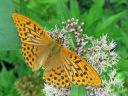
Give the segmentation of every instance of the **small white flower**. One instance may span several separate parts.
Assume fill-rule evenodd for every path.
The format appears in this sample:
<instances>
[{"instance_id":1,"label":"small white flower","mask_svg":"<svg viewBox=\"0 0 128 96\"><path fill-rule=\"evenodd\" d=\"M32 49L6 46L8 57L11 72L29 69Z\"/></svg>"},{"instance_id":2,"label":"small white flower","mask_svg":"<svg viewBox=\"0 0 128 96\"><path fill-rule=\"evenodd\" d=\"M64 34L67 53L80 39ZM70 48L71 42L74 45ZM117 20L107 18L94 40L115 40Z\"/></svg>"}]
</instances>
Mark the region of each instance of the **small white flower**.
<instances>
[{"instance_id":1,"label":"small white flower","mask_svg":"<svg viewBox=\"0 0 128 96\"><path fill-rule=\"evenodd\" d=\"M68 21L67 19L68 23L72 20L68 19Z\"/></svg>"},{"instance_id":2,"label":"small white flower","mask_svg":"<svg viewBox=\"0 0 128 96\"><path fill-rule=\"evenodd\" d=\"M78 26L78 29L81 29L81 26Z\"/></svg>"},{"instance_id":3,"label":"small white flower","mask_svg":"<svg viewBox=\"0 0 128 96\"><path fill-rule=\"evenodd\" d=\"M75 24L73 22L69 25L73 26Z\"/></svg>"},{"instance_id":4,"label":"small white flower","mask_svg":"<svg viewBox=\"0 0 128 96\"><path fill-rule=\"evenodd\" d=\"M80 29L80 32L84 31L82 30L84 29Z\"/></svg>"},{"instance_id":5,"label":"small white flower","mask_svg":"<svg viewBox=\"0 0 128 96\"><path fill-rule=\"evenodd\" d=\"M76 19L72 18L73 21Z\"/></svg>"},{"instance_id":6,"label":"small white flower","mask_svg":"<svg viewBox=\"0 0 128 96\"><path fill-rule=\"evenodd\" d=\"M82 22L81 25L84 25L84 22Z\"/></svg>"},{"instance_id":7,"label":"small white flower","mask_svg":"<svg viewBox=\"0 0 128 96\"><path fill-rule=\"evenodd\" d=\"M65 22L62 22L62 24L65 24Z\"/></svg>"},{"instance_id":8,"label":"small white flower","mask_svg":"<svg viewBox=\"0 0 128 96\"><path fill-rule=\"evenodd\" d=\"M76 22L80 21L78 20L80 19L76 19Z\"/></svg>"},{"instance_id":9,"label":"small white flower","mask_svg":"<svg viewBox=\"0 0 128 96\"><path fill-rule=\"evenodd\" d=\"M116 44L113 40L112 43L111 41L108 47L109 50L113 49L114 47L115 49Z\"/></svg>"}]
</instances>

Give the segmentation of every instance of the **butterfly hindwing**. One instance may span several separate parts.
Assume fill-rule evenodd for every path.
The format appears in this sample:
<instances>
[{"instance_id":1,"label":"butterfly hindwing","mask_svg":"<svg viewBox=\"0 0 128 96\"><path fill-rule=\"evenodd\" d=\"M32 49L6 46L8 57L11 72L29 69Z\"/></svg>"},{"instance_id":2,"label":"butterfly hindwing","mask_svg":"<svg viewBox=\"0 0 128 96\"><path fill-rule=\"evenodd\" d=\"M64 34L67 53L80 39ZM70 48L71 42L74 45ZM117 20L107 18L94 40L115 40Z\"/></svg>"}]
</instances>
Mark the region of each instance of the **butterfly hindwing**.
<instances>
[{"instance_id":1,"label":"butterfly hindwing","mask_svg":"<svg viewBox=\"0 0 128 96\"><path fill-rule=\"evenodd\" d=\"M20 38L22 50L23 55L27 64L34 70L36 70L42 65L38 63L38 59L40 54L44 53L49 45L49 43L50 45L52 41L50 37L44 30L31 20L28 18L24 16L17 13L13 13L12 16L14 22L16 26L18 33L18 34ZM47 55L47 53L46 53L43 55Z\"/></svg>"},{"instance_id":2,"label":"butterfly hindwing","mask_svg":"<svg viewBox=\"0 0 128 96\"><path fill-rule=\"evenodd\" d=\"M44 73L43 78L45 81L46 82L49 84L51 84L55 85L55 86L60 88L65 87L66 87L70 86L70 82L68 77L65 71L62 66L59 66L50 70L45 70Z\"/></svg>"},{"instance_id":3,"label":"butterfly hindwing","mask_svg":"<svg viewBox=\"0 0 128 96\"><path fill-rule=\"evenodd\" d=\"M52 51L50 52L51 54L49 57L47 62L46 63L47 65L44 71L43 79L49 84L54 84L55 86L60 88L61 87L66 87L70 85L69 77L68 77L66 72L65 72L63 64L64 60L61 54L59 49L57 49L58 48L56 45L56 50L57 51ZM61 47L60 48L61 50Z\"/></svg>"},{"instance_id":4,"label":"butterfly hindwing","mask_svg":"<svg viewBox=\"0 0 128 96\"><path fill-rule=\"evenodd\" d=\"M96 86L100 86L101 84L101 80L97 73L96 72L90 64L84 59L79 56L73 52L67 49L68 48L62 48L62 46L60 52L58 52L58 57L57 54L55 55L53 55L53 59L49 59L49 63L47 63L49 66L52 65L52 67L47 69L48 68L45 69L43 78L47 83L52 84L53 84L58 87L68 87L70 85L85 85ZM54 62L57 61L59 62Z\"/></svg>"}]
</instances>

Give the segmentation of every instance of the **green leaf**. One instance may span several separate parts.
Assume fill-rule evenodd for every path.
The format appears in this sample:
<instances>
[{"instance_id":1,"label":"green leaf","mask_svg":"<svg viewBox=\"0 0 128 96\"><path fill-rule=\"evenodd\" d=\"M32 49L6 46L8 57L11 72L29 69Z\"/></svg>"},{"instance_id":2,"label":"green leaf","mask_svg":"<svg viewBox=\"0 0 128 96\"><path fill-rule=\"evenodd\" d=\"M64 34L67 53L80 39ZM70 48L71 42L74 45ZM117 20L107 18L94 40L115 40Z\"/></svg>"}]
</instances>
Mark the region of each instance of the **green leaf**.
<instances>
[{"instance_id":1,"label":"green leaf","mask_svg":"<svg viewBox=\"0 0 128 96\"><path fill-rule=\"evenodd\" d=\"M72 85L71 92L70 96L86 96L85 91L85 86L75 86L77 85L73 86Z\"/></svg>"},{"instance_id":2,"label":"green leaf","mask_svg":"<svg viewBox=\"0 0 128 96\"><path fill-rule=\"evenodd\" d=\"M80 14L80 11L77 0L70 0L70 6L71 14L73 18L79 18Z\"/></svg>"},{"instance_id":3,"label":"green leaf","mask_svg":"<svg viewBox=\"0 0 128 96\"><path fill-rule=\"evenodd\" d=\"M20 0L20 11L19 9L20 13L21 13L27 16L29 16L28 12L27 11L26 5L24 0Z\"/></svg>"},{"instance_id":4,"label":"green leaf","mask_svg":"<svg viewBox=\"0 0 128 96\"><path fill-rule=\"evenodd\" d=\"M122 58L121 58L118 63L118 65L120 69L120 70L127 71L128 69L128 59Z\"/></svg>"},{"instance_id":5,"label":"green leaf","mask_svg":"<svg viewBox=\"0 0 128 96\"><path fill-rule=\"evenodd\" d=\"M0 74L0 86L3 87L1 86L6 87L11 86L13 81L14 81L14 76L12 71L8 72L4 65L2 63L3 67L2 65L2 70Z\"/></svg>"},{"instance_id":6,"label":"green leaf","mask_svg":"<svg viewBox=\"0 0 128 96\"><path fill-rule=\"evenodd\" d=\"M19 95L16 93L15 85L14 84L14 80L15 78L12 70L10 71L8 71L5 67L3 63L2 64L2 71L0 73L0 96L14 96L15 93L15 96Z\"/></svg>"},{"instance_id":7,"label":"green leaf","mask_svg":"<svg viewBox=\"0 0 128 96\"><path fill-rule=\"evenodd\" d=\"M86 23L86 28L90 27L92 23L93 23L100 18L103 10L104 0L96 0L94 5L93 5L89 11L88 16L87 14L86 22L87 24Z\"/></svg>"},{"instance_id":8,"label":"green leaf","mask_svg":"<svg viewBox=\"0 0 128 96\"><path fill-rule=\"evenodd\" d=\"M22 64L24 60L23 59L23 58L21 54L21 50L10 50L12 51L9 50L7 51L0 51L0 61L5 61L11 64Z\"/></svg>"},{"instance_id":9,"label":"green leaf","mask_svg":"<svg viewBox=\"0 0 128 96\"><path fill-rule=\"evenodd\" d=\"M123 43L125 44L128 49L128 40L127 42L128 38L127 32L122 32L122 35L120 35L124 38L121 38Z\"/></svg>"},{"instance_id":10,"label":"green leaf","mask_svg":"<svg viewBox=\"0 0 128 96\"><path fill-rule=\"evenodd\" d=\"M73 51L75 48L74 39L73 41L74 37L74 36L71 35L73 34L66 34L70 43L69 46L69 48Z\"/></svg>"},{"instance_id":11,"label":"green leaf","mask_svg":"<svg viewBox=\"0 0 128 96\"><path fill-rule=\"evenodd\" d=\"M19 42L18 37L14 24L12 23L12 19L11 15L14 10L12 2L12 0L0 0L0 14L1 12L0 17L0 49L3 50L11 50L18 49L19 47Z\"/></svg>"},{"instance_id":12,"label":"green leaf","mask_svg":"<svg viewBox=\"0 0 128 96\"><path fill-rule=\"evenodd\" d=\"M110 26L118 21L125 15L126 15L127 12L128 14L128 10L124 10L124 11L116 14L110 17L101 23L99 23L96 27L96 28L95 32L96 36L100 36L101 34L107 32L105 30L110 27Z\"/></svg>"},{"instance_id":13,"label":"green leaf","mask_svg":"<svg viewBox=\"0 0 128 96\"><path fill-rule=\"evenodd\" d=\"M56 6L57 16L57 20L64 20L69 19L70 15L69 17L69 11L63 0L57 0ZM56 22L57 22L57 21L56 20Z\"/></svg>"}]
</instances>

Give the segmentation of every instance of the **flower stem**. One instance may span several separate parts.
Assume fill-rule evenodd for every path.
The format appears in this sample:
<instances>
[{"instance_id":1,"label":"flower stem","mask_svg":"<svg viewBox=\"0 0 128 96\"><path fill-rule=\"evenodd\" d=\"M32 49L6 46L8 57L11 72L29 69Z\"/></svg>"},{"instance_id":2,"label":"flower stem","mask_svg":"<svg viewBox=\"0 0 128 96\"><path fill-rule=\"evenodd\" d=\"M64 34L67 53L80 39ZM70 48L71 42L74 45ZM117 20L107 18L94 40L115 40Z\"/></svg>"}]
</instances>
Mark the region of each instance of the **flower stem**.
<instances>
[{"instance_id":1,"label":"flower stem","mask_svg":"<svg viewBox=\"0 0 128 96\"><path fill-rule=\"evenodd\" d=\"M86 96L85 89L85 87L83 86L78 86L76 85L71 87L71 92L70 96Z\"/></svg>"}]
</instances>

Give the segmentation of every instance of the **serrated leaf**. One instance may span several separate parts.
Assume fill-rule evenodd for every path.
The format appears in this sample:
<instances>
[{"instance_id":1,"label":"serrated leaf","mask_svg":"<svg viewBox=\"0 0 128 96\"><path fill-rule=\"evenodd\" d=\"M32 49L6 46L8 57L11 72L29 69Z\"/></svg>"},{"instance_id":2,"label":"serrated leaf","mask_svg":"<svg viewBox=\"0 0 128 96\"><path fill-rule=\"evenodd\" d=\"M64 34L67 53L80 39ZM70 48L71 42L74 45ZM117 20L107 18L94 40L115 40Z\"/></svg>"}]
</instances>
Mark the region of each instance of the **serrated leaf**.
<instances>
[{"instance_id":1,"label":"serrated leaf","mask_svg":"<svg viewBox=\"0 0 128 96\"><path fill-rule=\"evenodd\" d=\"M5 87L8 87L12 85L12 82L14 82L14 76L13 71L8 71L2 63L3 67L2 65L2 71L0 73L0 86L3 87L1 86Z\"/></svg>"},{"instance_id":2,"label":"serrated leaf","mask_svg":"<svg viewBox=\"0 0 128 96\"><path fill-rule=\"evenodd\" d=\"M5 61L12 64L20 64L24 62L22 61L24 61L22 56L20 50L10 50L12 51L9 50L7 51L0 51L0 59L1 61Z\"/></svg>"}]
</instances>

